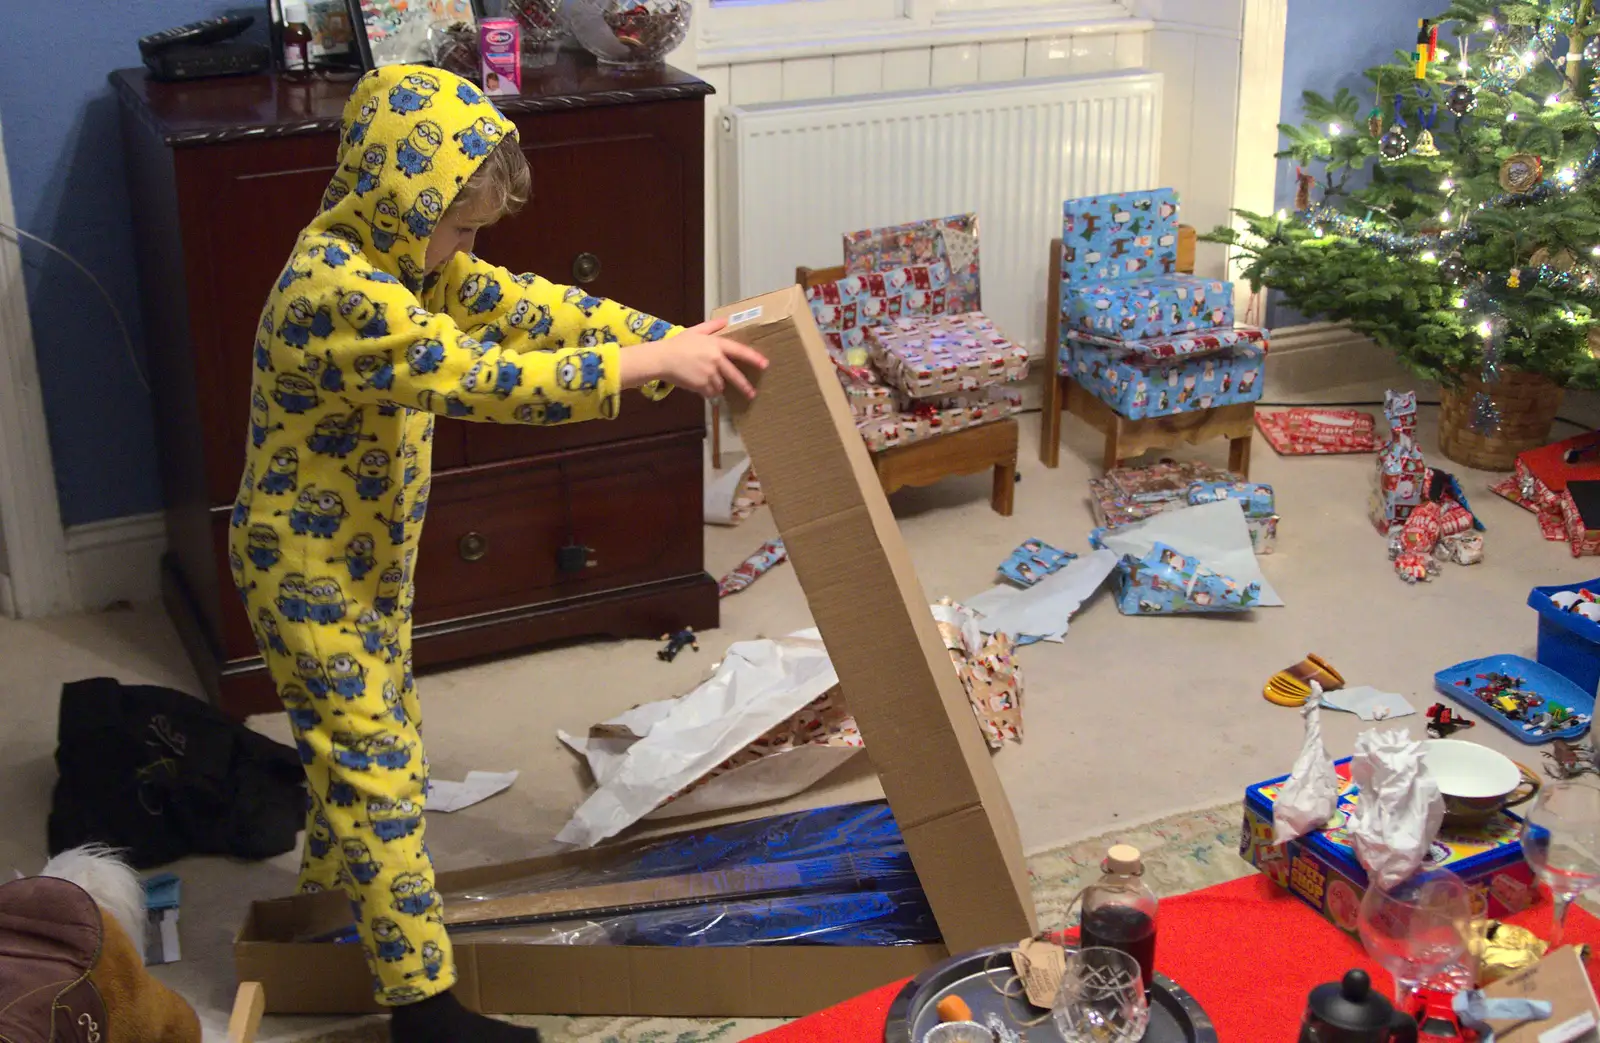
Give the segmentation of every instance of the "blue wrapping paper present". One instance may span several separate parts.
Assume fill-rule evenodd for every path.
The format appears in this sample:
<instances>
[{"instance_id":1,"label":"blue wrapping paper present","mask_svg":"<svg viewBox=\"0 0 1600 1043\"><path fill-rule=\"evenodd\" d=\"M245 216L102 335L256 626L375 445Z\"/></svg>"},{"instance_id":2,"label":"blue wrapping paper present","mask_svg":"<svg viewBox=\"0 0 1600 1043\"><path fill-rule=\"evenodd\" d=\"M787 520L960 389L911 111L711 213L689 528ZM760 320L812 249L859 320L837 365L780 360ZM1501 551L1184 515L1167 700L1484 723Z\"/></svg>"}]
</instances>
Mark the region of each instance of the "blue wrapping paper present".
<instances>
[{"instance_id":1,"label":"blue wrapping paper present","mask_svg":"<svg viewBox=\"0 0 1600 1043\"><path fill-rule=\"evenodd\" d=\"M1264 518L1275 514L1275 494L1272 485L1242 481L1235 482L1197 481L1188 486L1187 501L1192 506L1231 498L1240 502L1247 518Z\"/></svg>"},{"instance_id":2,"label":"blue wrapping paper present","mask_svg":"<svg viewBox=\"0 0 1600 1043\"><path fill-rule=\"evenodd\" d=\"M1155 275L1169 276L1176 274L1179 202L1175 189L1162 189L1069 199L1063 205L1063 243L1062 282L1071 285Z\"/></svg>"},{"instance_id":3,"label":"blue wrapping paper present","mask_svg":"<svg viewBox=\"0 0 1600 1043\"><path fill-rule=\"evenodd\" d=\"M1129 615L1236 613L1250 610L1260 600L1261 590L1258 582L1243 583L1215 572L1196 559L1158 541L1142 559L1126 554L1117 565L1116 598L1119 612Z\"/></svg>"},{"instance_id":4,"label":"blue wrapping paper present","mask_svg":"<svg viewBox=\"0 0 1600 1043\"><path fill-rule=\"evenodd\" d=\"M1233 293L1231 282L1186 275L1165 275L1069 285L1063 282L1061 308L1063 329L1075 329L1101 337L1133 341L1234 327Z\"/></svg>"},{"instance_id":5,"label":"blue wrapping paper present","mask_svg":"<svg viewBox=\"0 0 1600 1043\"><path fill-rule=\"evenodd\" d=\"M1173 361L1153 362L1088 342L1073 341L1070 348L1070 377L1124 418L1135 420L1172 415L1214 407L1259 401L1263 390L1264 347L1256 343L1243 343L1221 352L1197 357L1181 357Z\"/></svg>"}]
</instances>

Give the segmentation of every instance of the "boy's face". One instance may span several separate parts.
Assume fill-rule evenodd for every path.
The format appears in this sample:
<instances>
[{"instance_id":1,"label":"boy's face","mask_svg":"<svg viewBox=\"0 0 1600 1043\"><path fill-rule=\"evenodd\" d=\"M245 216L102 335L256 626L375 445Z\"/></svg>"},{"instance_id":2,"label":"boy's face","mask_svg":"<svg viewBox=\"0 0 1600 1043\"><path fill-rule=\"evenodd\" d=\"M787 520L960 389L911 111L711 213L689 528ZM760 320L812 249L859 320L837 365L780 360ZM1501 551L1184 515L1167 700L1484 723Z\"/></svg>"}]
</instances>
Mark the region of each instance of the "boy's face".
<instances>
[{"instance_id":1,"label":"boy's face","mask_svg":"<svg viewBox=\"0 0 1600 1043\"><path fill-rule=\"evenodd\" d=\"M472 252L477 234L480 229L493 223L496 218L473 212L469 207L448 210L434 230L428 244L424 259L426 271L431 274L437 271L456 254Z\"/></svg>"}]
</instances>

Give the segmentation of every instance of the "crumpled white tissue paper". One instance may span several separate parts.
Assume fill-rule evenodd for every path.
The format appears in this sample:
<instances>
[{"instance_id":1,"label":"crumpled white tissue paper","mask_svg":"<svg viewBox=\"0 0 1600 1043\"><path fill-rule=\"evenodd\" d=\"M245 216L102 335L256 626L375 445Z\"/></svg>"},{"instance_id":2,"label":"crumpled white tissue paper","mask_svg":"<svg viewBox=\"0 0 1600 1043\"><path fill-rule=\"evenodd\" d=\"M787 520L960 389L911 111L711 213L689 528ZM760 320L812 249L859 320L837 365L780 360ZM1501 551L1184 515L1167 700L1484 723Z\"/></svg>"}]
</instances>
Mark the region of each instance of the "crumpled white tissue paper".
<instances>
[{"instance_id":1,"label":"crumpled white tissue paper","mask_svg":"<svg viewBox=\"0 0 1600 1043\"><path fill-rule=\"evenodd\" d=\"M1358 858L1368 872L1370 880L1386 888L1400 884L1420 868L1443 822L1444 802L1437 783L1427 771L1421 743L1412 739L1406 731L1380 731L1373 729L1358 735L1351 764L1352 779L1359 788L1359 798L1346 826Z\"/></svg>"},{"instance_id":2,"label":"crumpled white tissue paper","mask_svg":"<svg viewBox=\"0 0 1600 1043\"><path fill-rule=\"evenodd\" d=\"M1303 745L1288 779L1281 785L1273 806L1274 843L1280 845L1326 826L1337 810L1339 783L1333 762L1324 745L1320 718L1323 689L1313 680L1310 695L1301 710L1305 726Z\"/></svg>"}]
</instances>

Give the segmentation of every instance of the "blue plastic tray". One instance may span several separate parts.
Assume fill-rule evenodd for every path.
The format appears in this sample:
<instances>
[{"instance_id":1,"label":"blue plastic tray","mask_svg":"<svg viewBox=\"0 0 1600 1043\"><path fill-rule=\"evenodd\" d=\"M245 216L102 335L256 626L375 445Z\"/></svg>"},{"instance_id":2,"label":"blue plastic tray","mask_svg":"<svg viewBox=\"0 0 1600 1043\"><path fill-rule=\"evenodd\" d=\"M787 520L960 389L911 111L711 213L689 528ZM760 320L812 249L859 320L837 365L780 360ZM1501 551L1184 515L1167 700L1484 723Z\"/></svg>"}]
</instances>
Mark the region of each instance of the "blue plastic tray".
<instances>
[{"instance_id":1,"label":"blue plastic tray","mask_svg":"<svg viewBox=\"0 0 1600 1043\"><path fill-rule=\"evenodd\" d=\"M1515 655L1498 655L1460 663L1435 674L1436 689L1472 713L1490 721L1523 743L1531 745L1578 737L1589 729L1588 722L1537 736L1524 729L1522 722L1514 720L1475 696L1472 691L1481 685L1477 675L1495 672L1523 678L1527 689L1543 697L1546 701L1592 718L1595 705L1595 696L1582 690L1564 676L1531 660ZM1457 683L1463 680L1469 681L1465 688Z\"/></svg>"}]
</instances>

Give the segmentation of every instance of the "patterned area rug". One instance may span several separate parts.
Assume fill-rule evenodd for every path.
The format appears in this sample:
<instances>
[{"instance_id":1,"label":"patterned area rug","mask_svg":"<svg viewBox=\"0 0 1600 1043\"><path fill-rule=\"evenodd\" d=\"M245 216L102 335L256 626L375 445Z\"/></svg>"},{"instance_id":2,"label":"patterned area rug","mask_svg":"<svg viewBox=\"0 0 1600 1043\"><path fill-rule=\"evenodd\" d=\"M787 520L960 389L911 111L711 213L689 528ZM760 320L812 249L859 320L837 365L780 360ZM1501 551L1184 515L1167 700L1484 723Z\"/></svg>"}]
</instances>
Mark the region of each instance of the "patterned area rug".
<instances>
[{"instance_id":1,"label":"patterned area rug","mask_svg":"<svg viewBox=\"0 0 1600 1043\"><path fill-rule=\"evenodd\" d=\"M1096 879L1105 849L1114 843L1130 843L1144 852L1145 880L1159 896L1184 893L1248 875L1254 870L1236 854L1242 817L1239 803L1178 815L1041 852L1028 861L1042 928L1052 928L1076 924L1075 899L1084 886ZM509 1019L518 1024L539 1027L548 1043L736 1043L778 1026L781 1021L756 1019L700 1020L649 1018L582 1018L521 1016ZM366 1019L347 1028L309 1038L304 1043L387 1043L387 1024L381 1019Z\"/></svg>"}]
</instances>

